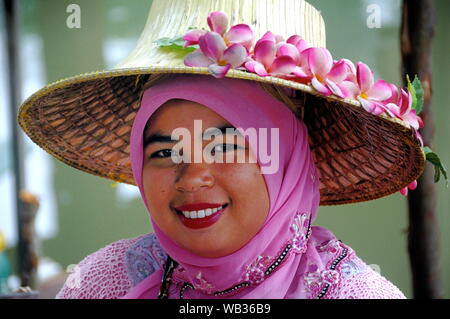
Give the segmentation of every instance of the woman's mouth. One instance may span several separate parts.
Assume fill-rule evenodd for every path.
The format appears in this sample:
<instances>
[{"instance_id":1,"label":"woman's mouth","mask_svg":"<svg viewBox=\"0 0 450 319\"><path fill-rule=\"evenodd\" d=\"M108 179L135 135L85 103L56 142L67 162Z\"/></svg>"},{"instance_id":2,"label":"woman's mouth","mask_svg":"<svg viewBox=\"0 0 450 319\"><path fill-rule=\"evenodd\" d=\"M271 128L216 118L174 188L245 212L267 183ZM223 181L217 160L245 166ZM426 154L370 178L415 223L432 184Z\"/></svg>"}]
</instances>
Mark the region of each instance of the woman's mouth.
<instances>
[{"instance_id":1,"label":"woman's mouth","mask_svg":"<svg viewBox=\"0 0 450 319\"><path fill-rule=\"evenodd\" d=\"M229 204L216 205L218 204L198 204L196 205L188 205L191 207L202 208L196 210L188 209L187 205L178 207L175 209L182 223L187 227L193 229L199 229L208 227L212 225L218 221L222 215L228 205Z\"/></svg>"}]
</instances>

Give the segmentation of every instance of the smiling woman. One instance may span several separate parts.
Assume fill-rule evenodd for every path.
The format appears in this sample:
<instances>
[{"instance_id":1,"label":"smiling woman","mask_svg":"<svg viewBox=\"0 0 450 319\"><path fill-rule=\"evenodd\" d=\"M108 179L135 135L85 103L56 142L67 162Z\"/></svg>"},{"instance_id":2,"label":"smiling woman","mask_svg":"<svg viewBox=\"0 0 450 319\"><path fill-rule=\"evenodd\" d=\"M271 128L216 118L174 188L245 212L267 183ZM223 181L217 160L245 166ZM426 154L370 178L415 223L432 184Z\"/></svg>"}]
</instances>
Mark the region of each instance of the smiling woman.
<instances>
[{"instance_id":1,"label":"smiling woman","mask_svg":"<svg viewBox=\"0 0 450 319\"><path fill-rule=\"evenodd\" d=\"M404 298L402 292L363 262L352 249L341 241L328 229L313 225L320 205L334 205L366 201L393 194L413 184L423 171L424 160L419 129L423 124L415 109L411 93L381 80L376 82L368 65L343 59L336 61L325 47L324 24L319 12L303 0L249 0L250 6L242 6L242 1L172 0L154 0L148 24L137 48L117 70L76 77L48 86L27 100L21 110L20 123L34 141L66 163L89 173L138 186L155 233L114 243L85 258L58 294L58 298ZM287 21L295 34L289 36L280 21ZM155 30L165 30L167 38L162 41ZM217 8L227 11L235 25L228 29L228 15ZM185 46L180 46L180 29L184 34ZM243 17L252 23L252 28L238 20ZM209 15L198 12L199 8L212 10ZM274 34L264 28L275 27Z\"/></svg>"},{"instance_id":2,"label":"smiling woman","mask_svg":"<svg viewBox=\"0 0 450 319\"><path fill-rule=\"evenodd\" d=\"M174 146L174 142L168 142L164 139L151 139L144 151L143 186L147 205L157 226L180 246L200 256L207 257L219 257L227 255L239 249L258 232L268 213L269 201L264 181L257 164L234 162L229 160L211 164L205 159L196 164L191 158L193 152L186 147L182 147L183 155L187 160L178 164L173 161L170 153ZM199 119L206 128L232 127L227 121L210 109L197 103L184 100L171 100L163 105L149 120L145 136L155 136L153 132L165 132L170 139L172 132L179 128L186 128L194 140L185 142L185 146L203 142L204 146L200 148L200 155L211 142L195 134L194 121ZM221 155L232 159L240 153L250 156L249 147L243 137L238 138L235 144L224 144L213 141L211 155ZM198 86L197 92L192 93L201 94L202 87Z\"/></svg>"}]
</instances>

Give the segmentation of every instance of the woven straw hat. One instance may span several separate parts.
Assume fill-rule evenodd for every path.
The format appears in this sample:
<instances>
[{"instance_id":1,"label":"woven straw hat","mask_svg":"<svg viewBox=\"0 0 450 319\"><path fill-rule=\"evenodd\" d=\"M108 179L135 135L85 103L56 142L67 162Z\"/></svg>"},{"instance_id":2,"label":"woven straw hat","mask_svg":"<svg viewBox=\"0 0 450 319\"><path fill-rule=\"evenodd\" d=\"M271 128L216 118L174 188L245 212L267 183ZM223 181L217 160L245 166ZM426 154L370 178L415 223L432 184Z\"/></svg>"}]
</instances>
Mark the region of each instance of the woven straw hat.
<instances>
[{"instance_id":1,"label":"woven straw hat","mask_svg":"<svg viewBox=\"0 0 450 319\"><path fill-rule=\"evenodd\" d=\"M28 98L20 108L19 123L23 130L36 144L61 161L80 170L115 181L131 184L135 184L131 168L129 140L133 121L140 104L140 96L147 82L157 81L160 74L203 74L210 77L207 67L186 67L183 62L184 56L159 46L154 41L166 37L171 38L185 34L189 27L207 28L207 17L210 12L219 11L227 13L231 25L245 23L251 26L258 38L268 30L286 37L293 34L299 35L314 47L326 47L325 27L321 14L304 0L153 0L147 23L136 48L122 63L112 70L90 73L71 77L46 86ZM401 120L383 115L379 116L367 112L357 100L343 99L333 96L322 96L309 85L271 76L264 77L232 68L225 77L255 81L295 89L296 98L303 101L301 115L309 130L310 142L320 177L321 205L334 205L371 200L392 194L407 186L423 173L425 159L419 141L410 126Z\"/></svg>"}]
</instances>

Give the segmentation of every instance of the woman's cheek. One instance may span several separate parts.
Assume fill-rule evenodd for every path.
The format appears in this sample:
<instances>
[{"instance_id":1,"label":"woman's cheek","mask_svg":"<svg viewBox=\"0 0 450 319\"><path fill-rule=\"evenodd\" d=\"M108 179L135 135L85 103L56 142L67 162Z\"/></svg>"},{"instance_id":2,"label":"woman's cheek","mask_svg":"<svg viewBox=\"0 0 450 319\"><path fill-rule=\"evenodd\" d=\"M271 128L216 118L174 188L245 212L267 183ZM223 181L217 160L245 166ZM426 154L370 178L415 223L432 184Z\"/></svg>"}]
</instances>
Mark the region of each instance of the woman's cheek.
<instances>
[{"instance_id":1,"label":"woman's cheek","mask_svg":"<svg viewBox=\"0 0 450 319\"><path fill-rule=\"evenodd\" d=\"M149 169L144 171L143 177L144 179L144 191L147 199L147 203L152 213L152 217L156 217L153 212L164 212L169 207L170 199L168 198L170 193L169 191L170 185L170 173L166 172L167 173L161 172L164 170L153 170ZM153 181L159 181L156 183Z\"/></svg>"}]
</instances>

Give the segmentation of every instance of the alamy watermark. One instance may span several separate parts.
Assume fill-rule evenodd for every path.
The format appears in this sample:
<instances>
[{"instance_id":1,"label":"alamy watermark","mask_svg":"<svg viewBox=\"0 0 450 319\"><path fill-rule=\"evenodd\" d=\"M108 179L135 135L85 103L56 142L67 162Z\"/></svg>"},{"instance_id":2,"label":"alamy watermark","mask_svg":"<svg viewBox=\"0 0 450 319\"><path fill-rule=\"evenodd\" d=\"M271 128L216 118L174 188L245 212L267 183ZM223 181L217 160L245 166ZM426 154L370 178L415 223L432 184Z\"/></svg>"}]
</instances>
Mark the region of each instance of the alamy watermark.
<instances>
[{"instance_id":1,"label":"alamy watermark","mask_svg":"<svg viewBox=\"0 0 450 319\"><path fill-rule=\"evenodd\" d=\"M67 266L66 271L66 272L70 274L67 279L65 284L67 288L73 289L77 289L81 288L81 268L76 264L71 264Z\"/></svg>"},{"instance_id":2,"label":"alamy watermark","mask_svg":"<svg viewBox=\"0 0 450 319\"><path fill-rule=\"evenodd\" d=\"M367 18L366 23L367 27L371 29L377 28L378 29L382 27L381 20L381 9L380 5L376 4L371 4L367 6L366 11L369 14Z\"/></svg>"},{"instance_id":3,"label":"alamy watermark","mask_svg":"<svg viewBox=\"0 0 450 319\"><path fill-rule=\"evenodd\" d=\"M77 28L77 29L81 28L81 9L79 5L77 4L71 4L66 7L66 13L70 13L67 18L66 21L66 26L70 29L72 29Z\"/></svg>"},{"instance_id":4,"label":"alamy watermark","mask_svg":"<svg viewBox=\"0 0 450 319\"><path fill-rule=\"evenodd\" d=\"M171 139L178 142L172 148L171 157L172 161L177 164L184 163L200 163L204 162L209 163L257 163L257 159L253 156L247 156L246 152L237 152L232 156L225 156L220 152L211 155L213 151L218 145L231 144L235 144L235 139L247 137L254 153L259 160L262 174L275 174L279 168L279 128L258 128L248 128L245 130L241 128L234 128L230 127L226 128L225 133L221 130L217 128L209 128L203 132L201 120L194 120L194 136L204 135L203 140L211 140L211 142L203 148L202 142L196 139L194 141L194 145L191 145L191 132L186 128L177 128L171 132ZM193 162L190 155L193 154Z\"/></svg>"}]
</instances>

